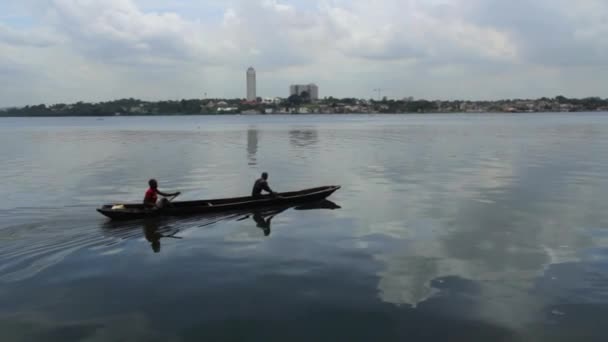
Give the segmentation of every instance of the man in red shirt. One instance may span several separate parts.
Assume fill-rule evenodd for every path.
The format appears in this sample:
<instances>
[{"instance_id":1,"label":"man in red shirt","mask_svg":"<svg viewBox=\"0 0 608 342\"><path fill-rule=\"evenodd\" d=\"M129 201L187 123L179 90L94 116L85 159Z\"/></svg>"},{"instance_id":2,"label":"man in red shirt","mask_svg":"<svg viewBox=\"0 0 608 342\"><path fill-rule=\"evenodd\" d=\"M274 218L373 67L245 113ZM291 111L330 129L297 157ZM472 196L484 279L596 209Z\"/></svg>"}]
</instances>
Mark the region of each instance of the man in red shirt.
<instances>
[{"instance_id":1,"label":"man in red shirt","mask_svg":"<svg viewBox=\"0 0 608 342\"><path fill-rule=\"evenodd\" d=\"M164 193L158 190L158 182L154 179L149 179L149 189L146 191L143 203L146 207L150 208L161 207L169 201L165 198L161 201L160 205L157 205L158 195L160 195L165 197L176 196L180 194L180 192L172 193L173 194L168 193Z\"/></svg>"}]
</instances>

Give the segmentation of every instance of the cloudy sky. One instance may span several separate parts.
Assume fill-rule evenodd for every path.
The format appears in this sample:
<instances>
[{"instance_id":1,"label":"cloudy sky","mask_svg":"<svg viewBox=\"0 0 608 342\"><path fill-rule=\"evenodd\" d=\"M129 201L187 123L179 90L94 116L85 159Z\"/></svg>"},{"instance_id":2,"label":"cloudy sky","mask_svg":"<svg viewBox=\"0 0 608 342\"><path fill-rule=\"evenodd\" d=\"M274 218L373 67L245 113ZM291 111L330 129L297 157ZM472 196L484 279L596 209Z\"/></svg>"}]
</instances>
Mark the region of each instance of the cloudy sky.
<instances>
[{"instance_id":1,"label":"cloudy sky","mask_svg":"<svg viewBox=\"0 0 608 342\"><path fill-rule=\"evenodd\" d=\"M245 69L252 65L258 70L258 96L286 96L291 83L318 83L321 96L351 96L368 98L377 95L372 89L383 88L386 96L396 98L407 96L431 99L487 99L565 95L574 97L595 96L608 97L608 1L603 0L192 0L6 0L0 2L0 107L25 104L107 100L128 97L153 100L210 97L245 97Z\"/></svg>"}]
</instances>

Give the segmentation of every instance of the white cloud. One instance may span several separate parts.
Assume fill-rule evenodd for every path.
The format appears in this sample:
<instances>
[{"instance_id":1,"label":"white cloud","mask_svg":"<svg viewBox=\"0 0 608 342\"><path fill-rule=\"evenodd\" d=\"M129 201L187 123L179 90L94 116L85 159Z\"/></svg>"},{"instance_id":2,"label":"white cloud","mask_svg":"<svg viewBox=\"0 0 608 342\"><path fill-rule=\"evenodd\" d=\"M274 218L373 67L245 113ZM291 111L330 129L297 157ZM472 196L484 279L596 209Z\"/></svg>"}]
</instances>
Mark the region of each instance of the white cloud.
<instances>
[{"instance_id":1,"label":"white cloud","mask_svg":"<svg viewBox=\"0 0 608 342\"><path fill-rule=\"evenodd\" d=\"M429 60L443 63L453 57L458 62L469 59L474 60L479 58L496 59L502 60L515 57L515 50L507 35L493 29L484 29L463 21L459 18L444 13L453 8L446 5L424 6L416 1L385 1L384 7L365 1L355 1L351 8L333 7L325 7L327 20L332 31L338 33L338 45L346 55L352 55L372 59L402 59Z\"/></svg>"},{"instance_id":2,"label":"white cloud","mask_svg":"<svg viewBox=\"0 0 608 342\"><path fill-rule=\"evenodd\" d=\"M133 2L126 0L118 0L98 1L56 0L49 3L46 17L53 26L62 31L74 41L73 47L84 53L89 57L95 59L107 60L113 62L121 62L135 56L147 61L168 59L187 60L198 58L204 61L209 54L210 46L204 44L203 30L200 24L187 21L175 13L145 13L138 9Z\"/></svg>"},{"instance_id":3,"label":"white cloud","mask_svg":"<svg viewBox=\"0 0 608 342\"><path fill-rule=\"evenodd\" d=\"M30 30L18 30L5 25L0 22L0 43L17 46L48 47L61 42L61 38L49 31L40 29Z\"/></svg>"},{"instance_id":4,"label":"white cloud","mask_svg":"<svg viewBox=\"0 0 608 342\"><path fill-rule=\"evenodd\" d=\"M608 65L605 56L608 51L608 37L604 34L608 29L608 5L605 1L597 0L586 0L575 2L560 0L555 1L539 0L532 2L521 0L506 1L502 0L472 0L464 7L463 18L483 27L491 27L499 30L509 35L520 48L522 58L524 62L542 65L573 66L594 65Z\"/></svg>"},{"instance_id":5,"label":"white cloud","mask_svg":"<svg viewBox=\"0 0 608 342\"><path fill-rule=\"evenodd\" d=\"M601 95L607 84L596 79L608 75L605 56L608 51L608 3L598 0L586 0L575 2L539 0L534 2L497 0L380 0L373 2L362 0L317 0L313 1L261 0L210 1L203 4L194 1L88 0L27 0L20 6L0 7L8 11L19 11L18 19L0 16L0 48L3 52L0 70L48 75L34 83L42 88L28 92L29 85L15 77L23 92L12 90L10 98L0 94L0 105L52 102L75 98L86 100L108 99L102 96L138 96L147 98L200 96L203 91L226 97L243 96L244 69L253 64L259 71L259 89L267 96L284 95L288 84L294 82L318 82L323 95L370 97L372 89L379 86L392 89L391 96L411 95L428 98L484 98L554 96L558 93L572 96ZM62 78L55 70L69 71L74 65L87 72L80 76L72 71ZM73 83L71 93L55 85L64 83ZM20 68L15 68L8 61L19 61Z\"/></svg>"}]
</instances>

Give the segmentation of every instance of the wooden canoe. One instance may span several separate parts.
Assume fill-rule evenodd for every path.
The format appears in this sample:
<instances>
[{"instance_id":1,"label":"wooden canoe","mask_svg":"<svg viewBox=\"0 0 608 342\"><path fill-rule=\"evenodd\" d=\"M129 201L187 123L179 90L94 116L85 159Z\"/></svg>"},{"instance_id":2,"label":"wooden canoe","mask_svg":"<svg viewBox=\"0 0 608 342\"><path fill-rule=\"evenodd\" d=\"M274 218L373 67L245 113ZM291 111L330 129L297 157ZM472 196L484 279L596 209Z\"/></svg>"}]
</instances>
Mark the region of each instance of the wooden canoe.
<instances>
[{"instance_id":1,"label":"wooden canoe","mask_svg":"<svg viewBox=\"0 0 608 342\"><path fill-rule=\"evenodd\" d=\"M256 198L250 196L233 198L194 201L172 202L170 206L162 209L149 209L144 207L143 204L128 204L122 205L117 209L112 209L117 205L111 204L102 206L97 211L113 220L129 220L163 216L172 217L186 216L252 209L264 207L279 206L288 206L303 203L318 201L325 199L338 190L341 186L325 186L315 188L292 192L281 193L276 196L266 195Z\"/></svg>"}]
</instances>

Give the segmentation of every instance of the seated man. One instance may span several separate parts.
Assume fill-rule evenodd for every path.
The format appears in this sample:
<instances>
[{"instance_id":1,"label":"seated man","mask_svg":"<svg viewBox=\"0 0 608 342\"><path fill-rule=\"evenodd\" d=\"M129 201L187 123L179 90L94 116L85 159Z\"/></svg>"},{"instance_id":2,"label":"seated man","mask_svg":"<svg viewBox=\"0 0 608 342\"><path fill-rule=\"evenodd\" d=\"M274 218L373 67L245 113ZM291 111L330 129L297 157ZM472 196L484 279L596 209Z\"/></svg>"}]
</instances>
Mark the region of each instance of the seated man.
<instances>
[{"instance_id":1,"label":"seated man","mask_svg":"<svg viewBox=\"0 0 608 342\"><path fill-rule=\"evenodd\" d=\"M143 202L144 206L148 208L159 208L167 204L168 200L165 198L159 203L157 205L158 195L165 196L165 197L176 196L180 194L180 191L172 194L162 192L158 190L158 182L154 179L149 180L149 181L149 188L146 192Z\"/></svg>"},{"instance_id":2,"label":"seated man","mask_svg":"<svg viewBox=\"0 0 608 342\"><path fill-rule=\"evenodd\" d=\"M261 178L255 181L252 191L252 197L261 197L262 195L262 191L265 191L272 195L277 195L270 188L267 181L268 177L268 173L264 172L263 174L262 172Z\"/></svg>"}]
</instances>

